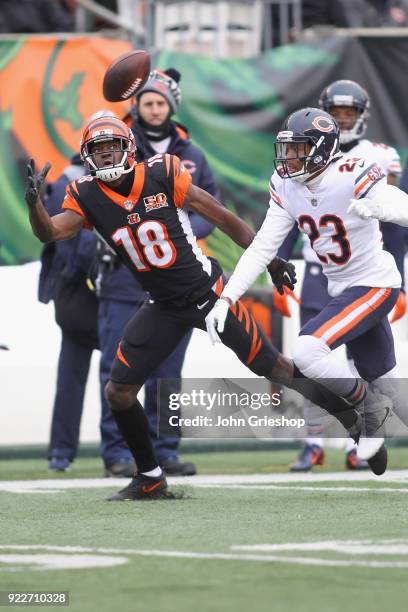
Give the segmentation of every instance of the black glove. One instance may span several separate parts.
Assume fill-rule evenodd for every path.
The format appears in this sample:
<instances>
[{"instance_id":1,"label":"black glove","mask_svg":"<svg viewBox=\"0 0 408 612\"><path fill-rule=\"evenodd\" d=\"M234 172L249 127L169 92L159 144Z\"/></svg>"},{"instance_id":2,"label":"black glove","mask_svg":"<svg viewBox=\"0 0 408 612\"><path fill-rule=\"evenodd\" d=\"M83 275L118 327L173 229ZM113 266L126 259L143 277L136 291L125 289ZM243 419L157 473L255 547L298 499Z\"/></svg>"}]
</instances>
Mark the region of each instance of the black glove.
<instances>
[{"instance_id":1,"label":"black glove","mask_svg":"<svg viewBox=\"0 0 408 612\"><path fill-rule=\"evenodd\" d=\"M292 290L294 289L294 286L297 281L295 266L291 263L277 256L268 266L268 270L270 274L273 283L280 294L283 295L285 286Z\"/></svg>"},{"instance_id":2,"label":"black glove","mask_svg":"<svg viewBox=\"0 0 408 612\"><path fill-rule=\"evenodd\" d=\"M29 163L27 165L27 178L25 195L25 199L28 207L33 207L36 203L39 198L41 188L49 171L51 167L51 165L48 161L43 168L40 173L36 173L34 159L30 159Z\"/></svg>"}]
</instances>

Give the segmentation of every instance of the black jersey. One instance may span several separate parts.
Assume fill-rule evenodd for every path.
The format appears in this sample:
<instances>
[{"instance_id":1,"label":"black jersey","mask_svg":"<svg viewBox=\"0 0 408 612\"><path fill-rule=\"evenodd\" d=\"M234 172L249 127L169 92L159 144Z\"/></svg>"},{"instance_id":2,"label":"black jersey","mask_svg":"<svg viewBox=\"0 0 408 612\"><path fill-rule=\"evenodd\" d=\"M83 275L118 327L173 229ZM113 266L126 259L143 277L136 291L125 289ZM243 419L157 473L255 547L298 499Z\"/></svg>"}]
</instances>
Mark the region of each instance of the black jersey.
<instances>
[{"instance_id":1,"label":"black jersey","mask_svg":"<svg viewBox=\"0 0 408 612\"><path fill-rule=\"evenodd\" d=\"M145 291L149 292L154 300L181 303L197 300L209 290L221 273L218 263L204 255L198 246L192 230L187 212L183 210L183 204L192 179L176 156L159 154L136 165L133 171L133 182L129 195L122 195L95 177L88 175L70 183L67 187L63 208L72 210L86 219L85 227L96 230L115 251L123 262L137 278Z\"/></svg>"}]
</instances>

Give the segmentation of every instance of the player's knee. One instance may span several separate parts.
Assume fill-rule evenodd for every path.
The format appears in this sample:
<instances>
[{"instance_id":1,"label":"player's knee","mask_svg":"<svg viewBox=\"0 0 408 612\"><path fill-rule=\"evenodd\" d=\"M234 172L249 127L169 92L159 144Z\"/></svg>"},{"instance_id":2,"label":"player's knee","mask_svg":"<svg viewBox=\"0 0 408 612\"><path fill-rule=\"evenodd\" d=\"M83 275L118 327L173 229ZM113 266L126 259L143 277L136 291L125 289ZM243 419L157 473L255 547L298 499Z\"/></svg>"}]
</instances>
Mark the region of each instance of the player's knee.
<instances>
[{"instance_id":1,"label":"player's knee","mask_svg":"<svg viewBox=\"0 0 408 612\"><path fill-rule=\"evenodd\" d=\"M124 385L115 383L109 379L105 387L105 397L111 409L119 411L124 410L129 410L135 402L140 387L133 385Z\"/></svg>"},{"instance_id":2,"label":"player's knee","mask_svg":"<svg viewBox=\"0 0 408 612\"><path fill-rule=\"evenodd\" d=\"M311 367L313 370L313 364L326 356L330 352L330 348L325 343L322 339L309 335L302 335L297 338L293 352L293 358L294 362L301 372L307 376L315 377L318 375L311 373Z\"/></svg>"}]
</instances>

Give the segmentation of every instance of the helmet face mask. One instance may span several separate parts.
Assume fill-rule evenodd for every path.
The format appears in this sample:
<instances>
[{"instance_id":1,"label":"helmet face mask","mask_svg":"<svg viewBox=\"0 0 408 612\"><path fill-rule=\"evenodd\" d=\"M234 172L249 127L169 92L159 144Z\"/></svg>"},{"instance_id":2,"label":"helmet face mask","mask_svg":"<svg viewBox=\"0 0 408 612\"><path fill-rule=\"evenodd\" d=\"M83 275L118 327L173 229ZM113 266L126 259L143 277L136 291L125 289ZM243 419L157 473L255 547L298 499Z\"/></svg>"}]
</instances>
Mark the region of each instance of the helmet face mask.
<instances>
[{"instance_id":1,"label":"helmet face mask","mask_svg":"<svg viewBox=\"0 0 408 612\"><path fill-rule=\"evenodd\" d=\"M312 172L313 157L310 153L314 146L305 138L295 136L290 132L279 132L275 146L276 160L276 166L283 177L292 178L296 179L305 175L308 171Z\"/></svg>"},{"instance_id":2,"label":"helmet face mask","mask_svg":"<svg viewBox=\"0 0 408 612\"><path fill-rule=\"evenodd\" d=\"M324 169L335 157L338 152L339 144L339 131L336 123L331 116L317 109L307 108L295 112L287 118L283 130L279 132L275 144L275 167L282 178L290 178L300 182L306 181Z\"/></svg>"},{"instance_id":3,"label":"helmet face mask","mask_svg":"<svg viewBox=\"0 0 408 612\"><path fill-rule=\"evenodd\" d=\"M116 118L102 118L91 121L85 129L81 144L81 158L86 165L92 175L105 182L109 182L117 180L124 174L130 172L133 168L135 164L135 157L136 147L133 134L129 128L120 120Z\"/></svg>"},{"instance_id":4,"label":"helmet face mask","mask_svg":"<svg viewBox=\"0 0 408 612\"><path fill-rule=\"evenodd\" d=\"M337 109L349 107L356 110L356 117L353 125L345 127L340 126L340 144L346 144L363 138L367 128L367 121L369 117L369 112L370 102L368 94L358 83L348 80L338 80L326 87L321 94L319 100L319 107L329 113L331 113ZM336 119L336 113L334 115Z\"/></svg>"}]
</instances>

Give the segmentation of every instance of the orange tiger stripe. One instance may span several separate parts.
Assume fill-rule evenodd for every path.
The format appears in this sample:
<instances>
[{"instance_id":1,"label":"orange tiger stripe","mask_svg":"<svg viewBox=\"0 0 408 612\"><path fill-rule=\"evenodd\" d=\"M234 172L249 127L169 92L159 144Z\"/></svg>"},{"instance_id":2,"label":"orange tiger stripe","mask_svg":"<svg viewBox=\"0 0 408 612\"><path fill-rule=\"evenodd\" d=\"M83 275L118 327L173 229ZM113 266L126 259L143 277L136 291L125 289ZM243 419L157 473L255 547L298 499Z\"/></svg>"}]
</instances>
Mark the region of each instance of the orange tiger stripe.
<instances>
[{"instance_id":1,"label":"orange tiger stripe","mask_svg":"<svg viewBox=\"0 0 408 612\"><path fill-rule=\"evenodd\" d=\"M247 365L250 365L260 350L262 346L262 339L260 338L258 343L256 346L252 345L251 348L251 350L247 361Z\"/></svg>"},{"instance_id":2,"label":"orange tiger stripe","mask_svg":"<svg viewBox=\"0 0 408 612\"><path fill-rule=\"evenodd\" d=\"M216 295L220 296L224 286L224 284L222 276L221 276L217 279L214 290L216 294Z\"/></svg>"},{"instance_id":3,"label":"orange tiger stripe","mask_svg":"<svg viewBox=\"0 0 408 612\"><path fill-rule=\"evenodd\" d=\"M248 334L249 334L250 330L250 322L251 324L250 318L250 314L246 306L242 303L241 306L242 304L243 311L245 315L245 328Z\"/></svg>"},{"instance_id":4,"label":"orange tiger stripe","mask_svg":"<svg viewBox=\"0 0 408 612\"><path fill-rule=\"evenodd\" d=\"M123 354L121 348L120 343L119 343L117 351L117 356L120 361L129 368L131 368L130 364L128 363Z\"/></svg>"}]
</instances>

